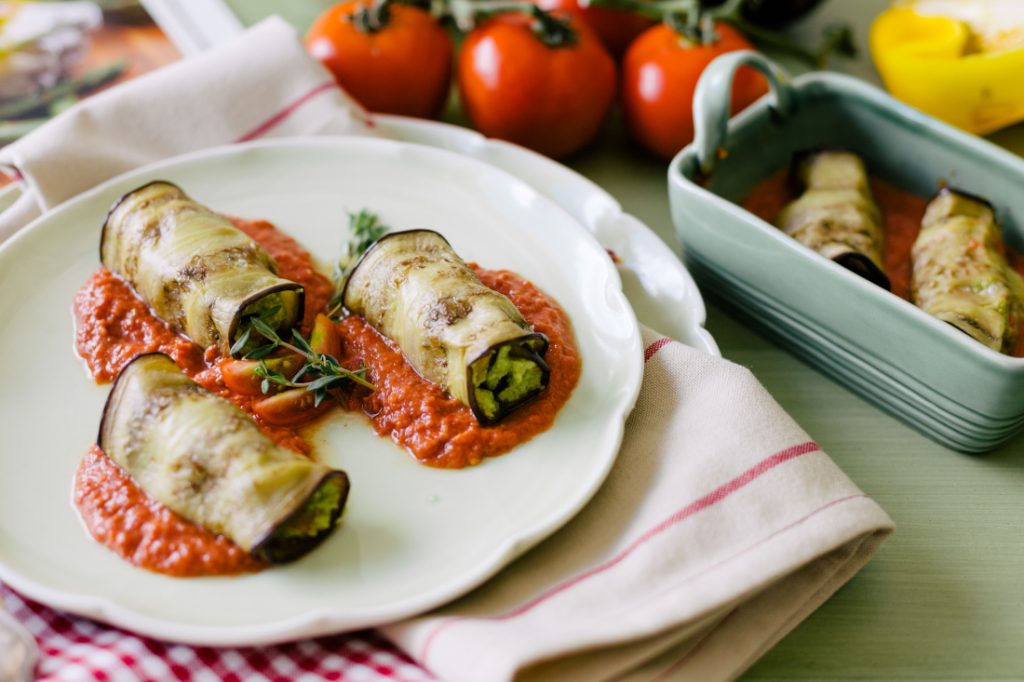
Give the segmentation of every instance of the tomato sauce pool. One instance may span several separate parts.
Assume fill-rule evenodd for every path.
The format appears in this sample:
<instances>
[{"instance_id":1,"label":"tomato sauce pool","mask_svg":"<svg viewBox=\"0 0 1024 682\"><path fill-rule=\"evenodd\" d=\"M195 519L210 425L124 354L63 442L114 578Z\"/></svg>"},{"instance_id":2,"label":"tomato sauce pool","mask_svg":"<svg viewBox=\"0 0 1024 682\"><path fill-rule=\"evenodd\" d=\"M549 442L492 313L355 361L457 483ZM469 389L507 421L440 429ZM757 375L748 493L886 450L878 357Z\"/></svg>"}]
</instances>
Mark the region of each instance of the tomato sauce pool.
<instances>
[{"instance_id":1,"label":"tomato sauce pool","mask_svg":"<svg viewBox=\"0 0 1024 682\"><path fill-rule=\"evenodd\" d=\"M362 317L350 316L340 323L346 358L360 358L367 366L375 390L361 399L360 406L370 418L376 431L391 438L411 452L422 463L441 468L461 468L479 463L483 458L503 453L550 427L559 409L568 399L580 376L581 365L568 318L561 309L530 283L512 272L487 270L473 265L484 285L508 296L535 330L548 336L549 344L545 359L550 368L549 385L541 395L494 426L484 427L478 423L468 407L450 397L440 388L419 376L393 344L381 336Z\"/></svg>"},{"instance_id":2,"label":"tomato sauce pool","mask_svg":"<svg viewBox=\"0 0 1024 682\"><path fill-rule=\"evenodd\" d=\"M890 280L892 293L906 300L910 301L911 259L911 249L920 229L920 225L928 200L886 182L872 178L870 182L870 189L884 216L885 250L885 270ZM756 186L740 205L772 225L784 206L798 197L791 183L789 169L785 168L773 174Z\"/></svg>"},{"instance_id":3,"label":"tomato sauce pool","mask_svg":"<svg viewBox=\"0 0 1024 682\"><path fill-rule=\"evenodd\" d=\"M484 284L510 297L534 328L548 336L550 344L545 358L551 370L548 388L537 398L494 427L481 427L466 407L417 374L391 342L378 334L361 318L353 315L339 322L343 346L343 363L355 367L365 364L376 391L350 393L344 407L365 412L377 433L390 438L422 463L440 468L460 468L480 463L483 458L502 454L550 427L578 381L582 367L566 313L529 282L511 272L487 270L474 266ZM263 567L231 542L181 518L148 496L95 445L82 460L75 482L75 503L92 537L137 566L175 576L220 575L256 571ZM227 360L214 347L205 351L158 319L119 277L100 267L76 294L73 305L76 327L76 348L96 382L109 383L138 354L160 352L169 355L183 371L206 389L227 398L252 415L253 398L232 392L223 381L221 367ZM277 263L280 276L304 285L306 306L302 326L307 337L315 316L326 309L333 289L330 281L315 271L311 256L294 240L265 221L234 220L234 224L263 246ZM271 426L253 415L257 424L278 443L307 455L311 449L296 427Z\"/></svg>"},{"instance_id":4,"label":"tomato sauce pool","mask_svg":"<svg viewBox=\"0 0 1024 682\"><path fill-rule=\"evenodd\" d=\"M883 215L885 240L885 270L890 280L892 293L911 302L911 279L912 271L911 250L920 230L921 221L929 200L889 183L872 178L870 182L870 189ZM798 197L792 185L788 168L783 168L759 183L741 202L741 206L772 225L785 205ZM1015 253L1007 249L1007 260L1016 271L1024 275L1024 255ZM1024 357L1024 333L1013 352L1014 357Z\"/></svg>"}]
</instances>

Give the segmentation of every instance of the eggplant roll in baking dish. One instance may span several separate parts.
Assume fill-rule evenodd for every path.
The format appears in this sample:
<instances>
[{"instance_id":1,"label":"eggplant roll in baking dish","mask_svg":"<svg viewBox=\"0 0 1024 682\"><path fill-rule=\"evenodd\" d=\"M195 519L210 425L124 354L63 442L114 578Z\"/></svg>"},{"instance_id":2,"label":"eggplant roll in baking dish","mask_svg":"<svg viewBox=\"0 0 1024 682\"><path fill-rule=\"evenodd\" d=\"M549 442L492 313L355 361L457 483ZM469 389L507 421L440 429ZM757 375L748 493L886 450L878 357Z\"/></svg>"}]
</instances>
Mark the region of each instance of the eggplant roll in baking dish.
<instances>
[{"instance_id":1,"label":"eggplant roll in baking dish","mask_svg":"<svg viewBox=\"0 0 1024 682\"><path fill-rule=\"evenodd\" d=\"M343 304L350 312L363 316L378 332L395 342L418 373L470 407L480 424L493 424L546 388L550 371L543 358L549 340L533 330L509 298L486 287L439 233L428 230L416 230L387 234L370 247L352 269L342 294Z\"/></svg>"},{"instance_id":2,"label":"eggplant roll in baking dish","mask_svg":"<svg viewBox=\"0 0 1024 682\"><path fill-rule=\"evenodd\" d=\"M944 189L928 204L922 223L922 228L912 249L912 297L915 304L926 312L952 325L990 348L1005 353L1011 353L1017 341L1024 296L1024 279L1009 266L1005 258L999 226L992 208L985 200L955 190Z\"/></svg>"},{"instance_id":3,"label":"eggplant roll in baking dish","mask_svg":"<svg viewBox=\"0 0 1024 682\"><path fill-rule=\"evenodd\" d=\"M800 155L794 159L792 174L804 193L782 209L776 220L776 225L799 242L885 289L891 288L883 264L884 235L880 211L871 194L865 164L856 154L840 150L827 150Z\"/></svg>"},{"instance_id":4,"label":"eggplant roll in baking dish","mask_svg":"<svg viewBox=\"0 0 1024 682\"><path fill-rule=\"evenodd\" d=\"M188 377L166 356L159 353L136 357L118 376L105 406L97 444L150 496L187 520L225 536L258 559L276 563L297 559L321 542L334 527L347 498L349 483L345 473L308 459L274 443L242 410L227 400L206 391Z\"/></svg>"},{"instance_id":5,"label":"eggplant roll in baking dish","mask_svg":"<svg viewBox=\"0 0 1024 682\"><path fill-rule=\"evenodd\" d=\"M262 248L224 217L189 198L178 186L158 180L127 193L112 206L103 228L100 251L103 265L126 280L155 313L175 330L205 348L216 345L226 356L236 340L244 334L250 319L257 317L284 334L302 319L304 292L300 285L277 276L275 262Z\"/></svg>"}]
</instances>

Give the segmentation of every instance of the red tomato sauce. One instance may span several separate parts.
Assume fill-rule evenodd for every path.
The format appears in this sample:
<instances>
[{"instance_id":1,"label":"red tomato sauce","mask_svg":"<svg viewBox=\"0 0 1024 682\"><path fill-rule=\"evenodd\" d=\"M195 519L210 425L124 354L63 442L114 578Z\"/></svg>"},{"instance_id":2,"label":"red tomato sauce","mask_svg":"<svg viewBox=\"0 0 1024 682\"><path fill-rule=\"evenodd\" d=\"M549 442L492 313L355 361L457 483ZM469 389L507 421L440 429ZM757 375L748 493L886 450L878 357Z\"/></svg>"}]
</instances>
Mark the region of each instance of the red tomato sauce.
<instances>
[{"instance_id":1,"label":"red tomato sauce","mask_svg":"<svg viewBox=\"0 0 1024 682\"><path fill-rule=\"evenodd\" d=\"M885 239L885 270L891 282L891 291L905 300L910 300L911 259L910 252L920 230L920 225L928 200L886 182L872 178L870 182L870 189L883 214ZM756 186L740 205L772 225L785 205L796 199L798 195L790 180L789 168L784 168L773 174Z\"/></svg>"},{"instance_id":2,"label":"red tomato sauce","mask_svg":"<svg viewBox=\"0 0 1024 682\"><path fill-rule=\"evenodd\" d=\"M74 500L85 526L96 540L133 564L157 572L178 577L233 574L257 571L265 566L232 542L186 520L151 498L107 456L97 446L93 446L82 460L74 483Z\"/></svg>"},{"instance_id":3,"label":"red tomato sauce","mask_svg":"<svg viewBox=\"0 0 1024 682\"><path fill-rule=\"evenodd\" d=\"M912 266L911 251L920 231L921 222L930 199L919 196L889 183L874 178L870 180L870 189L883 215L886 242L884 252L885 269L891 283L891 292L904 299L911 302L911 288ZM769 223L774 224L775 219L785 205L797 198L798 194L791 182L789 168L783 168L759 183L741 203L742 207ZM1005 254L1010 265L1024 277L1024 256L1005 247ZM1024 333L1011 354L1015 357L1024 357Z\"/></svg>"},{"instance_id":4,"label":"red tomato sauce","mask_svg":"<svg viewBox=\"0 0 1024 682\"><path fill-rule=\"evenodd\" d=\"M339 324L344 349L342 361L354 369L365 363L376 392L352 392L345 406L366 412L378 434L388 435L426 465L458 469L507 451L550 427L562 405L567 401L580 376L580 360L568 318L559 307L528 282L510 272L476 269L485 284L509 296L528 321L551 340L546 356L551 372L547 391L495 427L481 427L468 409L419 376L390 342L379 335L361 318L352 315ZM75 502L86 526L95 539L137 566L175 576L233 574L258 570L264 565L252 559L232 542L182 518L148 496L95 445L82 461L75 482ZM124 366L140 353L163 352L172 358L187 374L206 389L227 398L252 415L263 431L282 445L305 455L311 450L296 428L264 424L251 408L259 398L237 394L225 387L220 366L229 361L214 348L203 350L155 316L124 281L101 266L75 295L76 350L97 383L112 382ZM267 222L233 219L234 224L263 246L277 262L279 275L303 285L306 294L302 329L307 337L317 313L325 311L334 290L330 281L315 271L311 256L296 241Z\"/></svg>"},{"instance_id":5,"label":"red tomato sauce","mask_svg":"<svg viewBox=\"0 0 1024 682\"><path fill-rule=\"evenodd\" d=\"M568 399L580 376L581 364L568 317L560 308L530 283L512 272L487 270L472 265L485 285L508 296L534 328L548 337L549 345L545 358L550 368L549 386L541 395L494 426L484 427L477 422L470 409L418 374L407 362L394 344L380 335L360 316L350 316L340 322L346 365L357 359L365 363L375 391L361 397L359 404L379 434L389 436L424 464L441 468L461 468L479 463L483 458L503 453L549 428L561 407Z\"/></svg>"}]
</instances>

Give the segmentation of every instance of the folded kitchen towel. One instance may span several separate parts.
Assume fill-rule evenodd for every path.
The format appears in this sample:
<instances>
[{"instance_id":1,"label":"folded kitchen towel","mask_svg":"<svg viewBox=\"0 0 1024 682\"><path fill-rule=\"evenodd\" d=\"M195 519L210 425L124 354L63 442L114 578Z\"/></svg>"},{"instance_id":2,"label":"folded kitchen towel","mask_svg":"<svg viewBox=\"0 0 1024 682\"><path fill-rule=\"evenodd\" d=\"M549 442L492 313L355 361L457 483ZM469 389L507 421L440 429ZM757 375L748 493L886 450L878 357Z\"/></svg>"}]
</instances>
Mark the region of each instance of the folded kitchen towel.
<instances>
[{"instance_id":1,"label":"folded kitchen towel","mask_svg":"<svg viewBox=\"0 0 1024 682\"><path fill-rule=\"evenodd\" d=\"M433 613L382 628L384 634L442 680L726 679L737 676L832 594L867 562L893 527L882 508L860 491L768 395L748 370L645 331L645 378L637 406L629 420L621 452L610 476L593 501L571 523L471 594ZM304 53L293 30L279 20L267 20L227 47L171 66L81 103L0 154L21 177L22 197L0 216L0 240L35 215L121 171L198 148L270 135L373 134L372 121L335 86L329 75ZM378 639L332 652L332 638L290 646L235 650L163 645L21 603L15 612L44 643L41 677L56 669L114 678L158 670L274 677L273 671L289 670L327 676L353 663L349 651L384 650Z\"/></svg>"},{"instance_id":2,"label":"folded kitchen towel","mask_svg":"<svg viewBox=\"0 0 1024 682\"><path fill-rule=\"evenodd\" d=\"M373 134L366 112L337 86L331 74L308 56L293 29L278 18L261 23L230 43L202 55L173 64L85 100L13 144L0 150L0 165L21 179L24 191L15 204L0 216L0 242L48 209L109 178L152 161L210 147L259 138L325 134Z\"/></svg>"},{"instance_id":3,"label":"folded kitchen towel","mask_svg":"<svg viewBox=\"0 0 1024 682\"><path fill-rule=\"evenodd\" d=\"M861 568L892 529L891 521L875 502L859 490L783 411L748 370L645 331L645 373L638 404L629 419L622 448L609 479L582 513L556 534L469 595L433 613L385 628L383 633L441 678L453 682L477 680L731 679L742 672Z\"/></svg>"}]
</instances>

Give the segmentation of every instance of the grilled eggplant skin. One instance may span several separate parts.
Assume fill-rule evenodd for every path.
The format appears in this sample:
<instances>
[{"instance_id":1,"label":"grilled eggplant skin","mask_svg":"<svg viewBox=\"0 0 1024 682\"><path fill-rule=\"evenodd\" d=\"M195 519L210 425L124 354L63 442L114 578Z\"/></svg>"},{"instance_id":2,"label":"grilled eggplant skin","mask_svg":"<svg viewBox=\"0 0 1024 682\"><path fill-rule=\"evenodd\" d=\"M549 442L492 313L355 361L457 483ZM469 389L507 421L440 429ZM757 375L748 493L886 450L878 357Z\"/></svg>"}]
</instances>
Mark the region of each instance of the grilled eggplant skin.
<instances>
[{"instance_id":1,"label":"grilled eggplant skin","mask_svg":"<svg viewBox=\"0 0 1024 682\"><path fill-rule=\"evenodd\" d=\"M991 205L979 198L957 190L945 188L927 206L919 235L912 248L912 301L926 312L952 325L990 348L1003 353L1011 353L1017 341L1024 302L1024 279L1010 267L1004 256L1000 228Z\"/></svg>"},{"instance_id":2,"label":"grilled eggplant skin","mask_svg":"<svg viewBox=\"0 0 1024 682\"><path fill-rule=\"evenodd\" d=\"M97 444L150 496L184 518L227 537L256 558L273 563L291 561L310 551L330 533L343 509L349 489L348 475L282 448L262 432L245 413L229 401L206 391L183 373L167 356L158 353L138 356L123 369L113 385L103 413Z\"/></svg>"},{"instance_id":3,"label":"grilled eggplant skin","mask_svg":"<svg viewBox=\"0 0 1024 682\"><path fill-rule=\"evenodd\" d=\"M821 150L795 156L791 172L802 191L801 196L783 208L776 220L776 225L796 240L859 275L888 290L891 284L884 272L883 258L884 240L880 211L870 192L866 168L859 156L844 150Z\"/></svg>"},{"instance_id":4,"label":"grilled eggplant skin","mask_svg":"<svg viewBox=\"0 0 1024 682\"><path fill-rule=\"evenodd\" d=\"M440 234L427 229L390 233L373 244L355 264L340 295L346 309L365 318L378 332L394 341L417 372L469 407L482 425L496 423L546 388L550 371L543 359L548 343L547 337L534 331L509 298L486 287Z\"/></svg>"},{"instance_id":5,"label":"grilled eggplant skin","mask_svg":"<svg viewBox=\"0 0 1024 682\"><path fill-rule=\"evenodd\" d=\"M304 294L301 285L277 276L275 262L262 248L225 218L191 199L176 185L163 181L154 181L123 195L110 209L103 227L100 250L102 264L126 281L157 315L177 331L203 347L216 346L227 356L233 343L243 332L249 318L259 316L284 335L300 321L303 312Z\"/></svg>"}]
</instances>

